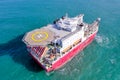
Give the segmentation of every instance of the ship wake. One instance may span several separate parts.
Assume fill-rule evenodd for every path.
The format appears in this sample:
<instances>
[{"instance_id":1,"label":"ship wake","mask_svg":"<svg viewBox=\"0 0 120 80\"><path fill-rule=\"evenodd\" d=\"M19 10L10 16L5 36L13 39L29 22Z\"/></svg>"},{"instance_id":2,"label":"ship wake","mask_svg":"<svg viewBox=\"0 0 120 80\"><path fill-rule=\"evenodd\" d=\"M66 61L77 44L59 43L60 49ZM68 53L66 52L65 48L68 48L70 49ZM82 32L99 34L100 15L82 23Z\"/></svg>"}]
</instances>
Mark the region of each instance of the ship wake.
<instances>
[{"instance_id":1,"label":"ship wake","mask_svg":"<svg viewBox=\"0 0 120 80\"><path fill-rule=\"evenodd\" d=\"M95 40L101 47L107 47L110 42L109 38L105 36L101 35L97 34L99 35L96 35Z\"/></svg>"}]
</instances>

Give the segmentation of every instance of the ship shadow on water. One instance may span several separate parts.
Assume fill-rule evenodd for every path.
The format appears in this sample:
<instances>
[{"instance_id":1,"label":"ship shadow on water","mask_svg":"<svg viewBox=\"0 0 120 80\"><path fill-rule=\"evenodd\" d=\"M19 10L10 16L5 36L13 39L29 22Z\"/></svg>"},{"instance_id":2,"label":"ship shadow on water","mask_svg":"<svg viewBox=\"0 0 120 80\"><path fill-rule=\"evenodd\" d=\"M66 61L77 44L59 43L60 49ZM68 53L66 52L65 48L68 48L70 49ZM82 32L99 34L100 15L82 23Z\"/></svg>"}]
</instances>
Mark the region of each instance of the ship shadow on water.
<instances>
[{"instance_id":1,"label":"ship shadow on water","mask_svg":"<svg viewBox=\"0 0 120 80\"><path fill-rule=\"evenodd\" d=\"M6 43L2 44L0 44L0 56L7 55L8 55L12 58L14 62L22 65L26 67L26 69L28 69L30 71L35 72L39 72L43 70L32 58L29 54L29 53L26 48L25 44L22 42L22 39L24 35L25 34L18 36L15 38Z\"/></svg>"}]
</instances>

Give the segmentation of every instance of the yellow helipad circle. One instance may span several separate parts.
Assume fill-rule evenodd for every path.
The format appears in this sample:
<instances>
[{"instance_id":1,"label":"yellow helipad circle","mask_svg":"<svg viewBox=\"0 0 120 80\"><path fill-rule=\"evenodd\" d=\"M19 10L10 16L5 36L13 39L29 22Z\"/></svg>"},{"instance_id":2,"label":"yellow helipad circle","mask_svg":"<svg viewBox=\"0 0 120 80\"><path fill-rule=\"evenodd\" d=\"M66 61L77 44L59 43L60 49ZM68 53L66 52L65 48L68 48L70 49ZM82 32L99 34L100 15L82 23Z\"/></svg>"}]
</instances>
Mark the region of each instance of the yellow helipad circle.
<instances>
[{"instance_id":1,"label":"yellow helipad circle","mask_svg":"<svg viewBox=\"0 0 120 80\"><path fill-rule=\"evenodd\" d=\"M37 32L33 33L31 37L33 41L38 42L40 42L46 40L48 37L48 33L46 32ZM43 35L45 36L39 39L37 39L34 37L38 35Z\"/></svg>"}]
</instances>

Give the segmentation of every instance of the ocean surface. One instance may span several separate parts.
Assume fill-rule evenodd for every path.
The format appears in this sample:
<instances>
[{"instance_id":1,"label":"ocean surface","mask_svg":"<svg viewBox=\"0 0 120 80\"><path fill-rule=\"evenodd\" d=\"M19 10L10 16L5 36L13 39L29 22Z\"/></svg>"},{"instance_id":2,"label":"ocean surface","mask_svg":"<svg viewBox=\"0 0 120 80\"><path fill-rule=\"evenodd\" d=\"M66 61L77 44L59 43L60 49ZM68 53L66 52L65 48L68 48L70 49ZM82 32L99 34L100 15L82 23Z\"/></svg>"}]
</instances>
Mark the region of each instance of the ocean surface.
<instances>
[{"instance_id":1,"label":"ocean surface","mask_svg":"<svg viewBox=\"0 0 120 80\"><path fill-rule=\"evenodd\" d=\"M0 0L0 80L120 80L120 0ZM82 13L86 16L84 16L84 21L88 23L92 23L93 21L99 17L101 18L101 21L98 34L96 36L93 42L88 46L74 58L64 66L58 70L55 71L50 73L46 73L31 57L27 51L25 45L22 41L23 35L27 32L32 30L36 28L39 28L53 22L53 20L57 19L66 14L67 12L71 18Z\"/></svg>"}]
</instances>

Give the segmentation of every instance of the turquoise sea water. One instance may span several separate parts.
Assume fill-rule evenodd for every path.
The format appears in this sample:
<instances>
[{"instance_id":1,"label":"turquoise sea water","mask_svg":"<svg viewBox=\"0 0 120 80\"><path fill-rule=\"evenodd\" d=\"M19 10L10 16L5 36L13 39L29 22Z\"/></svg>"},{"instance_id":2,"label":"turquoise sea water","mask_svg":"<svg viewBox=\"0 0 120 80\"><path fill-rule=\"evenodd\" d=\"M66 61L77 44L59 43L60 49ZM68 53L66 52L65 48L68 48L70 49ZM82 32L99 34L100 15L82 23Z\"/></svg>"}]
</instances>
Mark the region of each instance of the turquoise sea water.
<instances>
[{"instance_id":1,"label":"turquoise sea water","mask_svg":"<svg viewBox=\"0 0 120 80\"><path fill-rule=\"evenodd\" d=\"M120 0L0 0L0 80L120 80ZM34 61L26 50L25 45L21 40L22 40L24 34L29 31L33 29L41 27L48 24L48 23L52 23L53 20L62 16L66 14L67 13L72 17L77 15L81 13L85 14L84 20L89 23L92 23L97 17L101 17L100 29L94 41L79 54L63 67L60 69L49 74L44 71L41 67L37 65L35 61Z\"/></svg>"}]
</instances>

